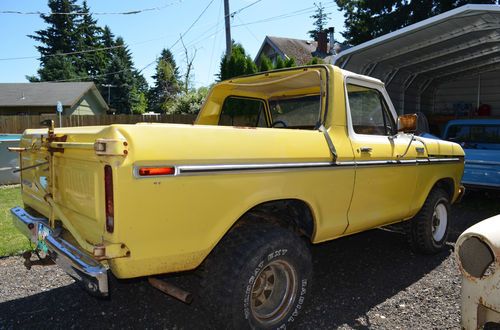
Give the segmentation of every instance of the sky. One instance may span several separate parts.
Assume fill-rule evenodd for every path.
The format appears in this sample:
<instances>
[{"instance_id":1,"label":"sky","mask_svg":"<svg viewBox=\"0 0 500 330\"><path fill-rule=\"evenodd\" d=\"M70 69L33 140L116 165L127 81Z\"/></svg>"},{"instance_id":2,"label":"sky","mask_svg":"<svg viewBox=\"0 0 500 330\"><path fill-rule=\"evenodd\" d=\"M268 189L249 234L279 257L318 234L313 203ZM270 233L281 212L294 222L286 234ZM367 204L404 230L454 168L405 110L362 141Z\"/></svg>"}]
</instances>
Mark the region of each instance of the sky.
<instances>
[{"instance_id":1,"label":"sky","mask_svg":"<svg viewBox=\"0 0 500 330\"><path fill-rule=\"evenodd\" d=\"M154 82L151 77L154 73L156 59L163 48L171 49L182 74L186 69L186 61L182 44L176 41L182 33L183 40L191 57L195 54L193 66L192 81L195 87L207 86L214 82L219 69L220 59L225 50L224 13L223 0L87 0L90 10L100 26L108 25L115 36L122 36L129 47L136 68L141 70L150 85ZM313 0L229 0L231 13L237 12L231 20L231 29L232 39L241 44L253 59L267 35L303 39L309 39L307 32L313 28L311 16L315 9ZM10 14L0 13L0 39L3 43L0 47L0 82L27 82L25 76L34 75L39 67L38 53L34 47L38 44L26 35L47 27L38 15L31 15L27 12L48 12L47 0L0 0L0 11L18 11L24 14ZM331 16L328 26L335 26L335 40L343 41L340 33L343 29L343 18L334 1L321 1ZM145 10L141 13L129 15L120 15L111 13ZM199 20L188 30L193 23L208 5L208 7ZM26 59L11 59L20 57L30 57Z\"/></svg>"}]
</instances>

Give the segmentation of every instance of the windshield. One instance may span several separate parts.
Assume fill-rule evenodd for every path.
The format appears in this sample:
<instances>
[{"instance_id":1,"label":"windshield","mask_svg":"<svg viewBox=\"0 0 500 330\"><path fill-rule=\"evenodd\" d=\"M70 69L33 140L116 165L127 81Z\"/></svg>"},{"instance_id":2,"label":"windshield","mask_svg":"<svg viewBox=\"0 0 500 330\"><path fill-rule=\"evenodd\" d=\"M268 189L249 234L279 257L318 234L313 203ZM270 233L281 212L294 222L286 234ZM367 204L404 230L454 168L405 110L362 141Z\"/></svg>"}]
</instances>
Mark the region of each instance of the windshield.
<instances>
[{"instance_id":1,"label":"windshield","mask_svg":"<svg viewBox=\"0 0 500 330\"><path fill-rule=\"evenodd\" d=\"M447 133L445 137L447 140L459 143L467 143L496 144L500 144L500 125L476 125L472 124L468 125L467 124L463 125L453 125L448 128Z\"/></svg>"}]
</instances>

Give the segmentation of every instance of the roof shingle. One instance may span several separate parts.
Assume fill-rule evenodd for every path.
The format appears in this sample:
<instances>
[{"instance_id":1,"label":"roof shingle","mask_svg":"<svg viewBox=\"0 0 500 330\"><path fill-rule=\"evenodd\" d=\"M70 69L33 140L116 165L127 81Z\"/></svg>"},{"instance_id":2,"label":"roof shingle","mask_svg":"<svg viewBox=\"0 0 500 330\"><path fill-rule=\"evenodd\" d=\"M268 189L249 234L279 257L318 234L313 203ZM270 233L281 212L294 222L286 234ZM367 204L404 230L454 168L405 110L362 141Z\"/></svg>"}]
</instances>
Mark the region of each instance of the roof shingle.
<instances>
[{"instance_id":1,"label":"roof shingle","mask_svg":"<svg viewBox=\"0 0 500 330\"><path fill-rule=\"evenodd\" d=\"M71 107L88 91L94 86L94 82L41 82L39 83L0 83L0 107L35 106L55 106L59 100L63 106Z\"/></svg>"},{"instance_id":2,"label":"roof shingle","mask_svg":"<svg viewBox=\"0 0 500 330\"><path fill-rule=\"evenodd\" d=\"M330 62L331 54L319 54L316 52L317 46L317 42L313 41L297 39L268 36L266 37L289 58L294 58L297 65L305 65L312 59L313 55L322 59L326 62Z\"/></svg>"}]
</instances>

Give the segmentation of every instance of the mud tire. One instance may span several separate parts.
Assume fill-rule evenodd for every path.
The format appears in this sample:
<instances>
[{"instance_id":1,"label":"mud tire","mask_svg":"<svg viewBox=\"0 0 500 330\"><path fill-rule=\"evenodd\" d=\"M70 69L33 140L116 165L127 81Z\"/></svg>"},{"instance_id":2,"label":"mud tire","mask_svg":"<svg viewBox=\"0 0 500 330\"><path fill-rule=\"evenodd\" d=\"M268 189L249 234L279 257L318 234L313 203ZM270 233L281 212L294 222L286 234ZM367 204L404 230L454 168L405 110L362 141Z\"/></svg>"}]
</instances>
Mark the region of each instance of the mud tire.
<instances>
[{"instance_id":1,"label":"mud tire","mask_svg":"<svg viewBox=\"0 0 500 330\"><path fill-rule=\"evenodd\" d=\"M242 225L233 229L226 235L207 259L202 267L202 276L200 298L204 307L208 312L214 326L219 329L250 329L284 328L294 323L304 307L305 299L310 290L312 271L311 255L307 243L290 229L256 219L249 219ZM266 299L265 288L273 288ZM260 288L264 289L259 296Z\"/></svg>"}]
</instances>

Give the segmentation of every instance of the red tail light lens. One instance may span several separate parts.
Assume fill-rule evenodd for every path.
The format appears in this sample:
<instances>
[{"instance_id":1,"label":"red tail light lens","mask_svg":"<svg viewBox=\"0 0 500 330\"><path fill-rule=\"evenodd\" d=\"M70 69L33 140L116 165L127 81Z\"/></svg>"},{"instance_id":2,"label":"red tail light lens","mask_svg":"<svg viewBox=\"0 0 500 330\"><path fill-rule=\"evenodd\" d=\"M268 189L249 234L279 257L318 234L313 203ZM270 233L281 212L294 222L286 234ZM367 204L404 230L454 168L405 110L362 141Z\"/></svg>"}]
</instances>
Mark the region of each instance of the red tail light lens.
<instances>
[{"instance_id":1,"label":"red tail light lens","mask_svg":"<svg viewBox=\"0 0 500 330\"><path fill-rule=\"evenodd\" d=\"M106 225L106 229L109 233L113 233L114 229L114 207L113 190L113 186L112 169L110 165L105 165L104 170L105 192L105 203Z\"/></svg>"},{"instance_id":2,"label":"red tail light lens","mask_svg":"<svg viewBox=\"0 0 500 330\"><path fill-rule=\"evenodd\" d=\"M138 172L140 176L149 176L168 175L174 175L175 173L175 168L173 167L141 167Z\"/></svg>"}]
</instances>

